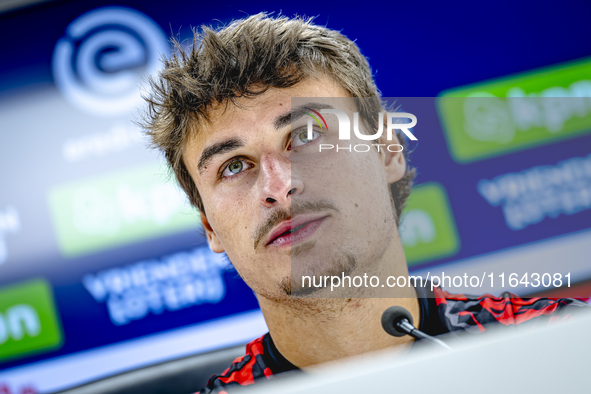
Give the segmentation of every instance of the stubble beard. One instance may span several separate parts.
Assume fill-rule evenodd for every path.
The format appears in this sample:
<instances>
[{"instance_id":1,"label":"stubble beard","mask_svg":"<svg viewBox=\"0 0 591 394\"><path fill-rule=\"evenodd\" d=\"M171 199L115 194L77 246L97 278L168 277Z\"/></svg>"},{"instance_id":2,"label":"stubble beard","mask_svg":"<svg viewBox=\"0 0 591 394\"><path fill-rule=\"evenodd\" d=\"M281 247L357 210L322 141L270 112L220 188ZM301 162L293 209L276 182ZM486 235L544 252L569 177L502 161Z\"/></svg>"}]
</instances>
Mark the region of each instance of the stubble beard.
<instances>
[{"instance_id":1,"label":"stubble beard","mask_svg":"<svg viewBox=\"0 0 591 394\"><path fill-rule=\"evenodd\" d=\"M323 289L323 287L303 286L302 277L305 276L315 277L334 276L339 276L343 275L347 276L354 272L357 265L357 259L351 252L344 252L339 258L335 258L332 263L328 264L323 270L316 267L311 267L305 271L297 270L292 269L289 276L283 278L279 285L281 292L288 297L312 297ZM295 253L292 250L292 259ZM313 245L305 249L311 249Z\"/></svg>"},{"instance_id":2,"label":"stubble beard","mask_svg":"<svg viewBox=\"0 0 591 394\"><path fill-rule=\"evenodd\" d=\"M340 250L335 258L328 264L309 265L305 263L297 263L295 257L306 251L310 251L316 244L316 240L293 247L289 253L291 257L291 269L289 274L280 281L279 289L283 296L299 304L318 305L319 302L327 302L328 297L332 299L331 303L338 303L338 299L343 299L377 297L384 296L380 289L369 289L353 287L336 287L331 291L331 277L352 277L366 273L370 276L374 273L378 274L381 265L390 264L394 268L395 262L384 262L383 259L391 245L392 237L384 236L382 245L378 245L368 253L355 250ZM314 287L314 281L310 287L307 277L304 285L302 276L309 276L317 279L328 277L327 287ZM395 228L394 214L390 223ZM384 232L389 235L394 229Z\"/></svg>"}]
</instances>

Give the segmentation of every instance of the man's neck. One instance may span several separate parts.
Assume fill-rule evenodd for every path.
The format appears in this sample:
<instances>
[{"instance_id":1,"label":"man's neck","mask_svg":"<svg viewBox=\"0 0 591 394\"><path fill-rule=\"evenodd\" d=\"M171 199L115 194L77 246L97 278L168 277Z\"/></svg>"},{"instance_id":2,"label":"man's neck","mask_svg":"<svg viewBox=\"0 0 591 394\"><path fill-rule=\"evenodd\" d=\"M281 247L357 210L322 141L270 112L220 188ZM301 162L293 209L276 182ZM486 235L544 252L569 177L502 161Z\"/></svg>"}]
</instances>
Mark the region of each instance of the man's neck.
<instances>
[{"instance_id":1,"label":"man's neck","mask_svg":"<svg viewBox=\"0 0 591 394\"><path fill-rule=\"evenodd\" d=\"M399 295L405 298L365 298L343 299L294 299L288 302L279 302L259 297L259 302L272 338L279 351L290 362L300 368L363 354L369 352L411 343L414 339L410 336L392 337L383 330L381 323L382 312L389 307L396 305L402 306L409 310L417 327L420 323L420 309L415 288L409 288L407 294Z\"/></svg>"}]
</instances>

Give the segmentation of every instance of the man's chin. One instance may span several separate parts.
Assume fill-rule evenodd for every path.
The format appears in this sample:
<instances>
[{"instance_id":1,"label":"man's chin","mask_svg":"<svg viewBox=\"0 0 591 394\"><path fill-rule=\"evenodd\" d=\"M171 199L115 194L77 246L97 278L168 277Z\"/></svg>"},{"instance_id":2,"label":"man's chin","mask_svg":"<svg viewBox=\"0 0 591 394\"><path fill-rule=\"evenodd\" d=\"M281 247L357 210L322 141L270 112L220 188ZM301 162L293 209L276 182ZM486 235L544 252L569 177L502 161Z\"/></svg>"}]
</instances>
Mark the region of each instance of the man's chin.
<instances>
[{"instance_id":1,"label":"man's chin","mask_svg":"<svg viewBox=\"0 0 591 394\"><path fill-rule=\"evenodd\" d=\"M296 257L292 256L290 276L283 279L280 285L281 290L285 295L293 297L309 297L328 298L337 297L339 296L331 292L330 281L326 281L327 277L335 276L350 275L354 270L357 264L357 261L354 256L348 253L343 254L340 258L329 257L325 257L315 253L308 257L308 252L302 252Z\"/></svg>"},{"instance_id":2,"label":"man's chin","mask_svg":"<svg viewBox=\"0 0 591 394\"><path fill-rule=\"evenodd\" d=\"M327 291L330 292L330 287L324 288L325 287L303 286L302 287L301 283L295 284L289 279L286 279L280 283L280 291L286 298L291 300L296 299L307 299L330 298L334 298L329 295L325 294Z\"/></svg>"},{"instance_id":3,"label":"man's chin","mask_svg":"<svg viewBox=\"0 0 591 394\"><path fill-rule=\"evenodd\" d=\"M291 275L295 282L294 285L298 285L297 278L301 278L302 276L325 275L339 274L343 271L350 272L351 268L351 264L355 264L355 259L350 258L348 254L341 251L335 250L334 245L328 246L321 242L315 241L312 241L291 247L290 259ZM335 258L335 256L342 256Z\"/></svg>"},{"instance_id":4,"label":"man's chin","mask_svg":"<svg viewBox=\"0 0 591 394\"><path fill-rule=\"evenodd\" d=\"M319 291L320 289L312 287L309 288L303 287L300 285L294 285L290 279L283 280L280 285L280 288L283 294L289 298L294 297L298 298L303 297L308 297Z\"/></svg>"},{"instance_id":5,"label":"man's chin","mask_svg":"<svg viewBox=\"0 0 591 394\"><path fill-rule=\"evenodd\" d=\"M290 248L290 255L292 259L292 260L298 258L298 256L304 258L308 257L314 253L316 252L312 251L312 250L316 245L317 241L309 241L301 244L295 245Z\"/></svg>"}]
</instances>

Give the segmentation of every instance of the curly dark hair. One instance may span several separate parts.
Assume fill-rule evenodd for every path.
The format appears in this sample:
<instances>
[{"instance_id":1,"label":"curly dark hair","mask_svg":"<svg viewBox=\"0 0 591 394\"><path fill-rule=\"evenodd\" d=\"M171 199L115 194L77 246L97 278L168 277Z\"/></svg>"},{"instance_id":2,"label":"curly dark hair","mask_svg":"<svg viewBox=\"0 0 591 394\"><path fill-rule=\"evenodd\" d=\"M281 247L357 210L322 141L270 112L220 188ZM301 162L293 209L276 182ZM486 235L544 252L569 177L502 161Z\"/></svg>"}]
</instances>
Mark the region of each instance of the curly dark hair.
<instances>
[{"instance_id":1,"label":"curly dark hair","mask_svg":"<svg viewBox=\"0 0 591 394\"><path fill-rule=\"evenodd\" d=\"M339 32L312 23L312 19L277 17L262 13L238 20L219 30L203 26L200 32L195 30L192 44L186 48L177 40L173 40L175 50L172 56L164 60L164 68L156 77L149 79L149 92L144 98L149 105L140 123L153 146L163 152L180 185L187 195L191 204L205 214L200 194L183 161L183 151L192 133L199 132L200 126L209 121L209 115L214 105L221 103L235 103L236 98L257 96L272 88L289 88L305 78L329 75L350 93L353 98L364 98L356 101L360 115L370 130L377 126L377 114L385 108L372 76L371 67L355 43ZM410 191L416 170L408 166L404 177L390 186L397 222ZM404 138L399 138L400 144L404 144ZM407 153L404 149L405 157L408 161Z\"/></svg>"}]
</instances>

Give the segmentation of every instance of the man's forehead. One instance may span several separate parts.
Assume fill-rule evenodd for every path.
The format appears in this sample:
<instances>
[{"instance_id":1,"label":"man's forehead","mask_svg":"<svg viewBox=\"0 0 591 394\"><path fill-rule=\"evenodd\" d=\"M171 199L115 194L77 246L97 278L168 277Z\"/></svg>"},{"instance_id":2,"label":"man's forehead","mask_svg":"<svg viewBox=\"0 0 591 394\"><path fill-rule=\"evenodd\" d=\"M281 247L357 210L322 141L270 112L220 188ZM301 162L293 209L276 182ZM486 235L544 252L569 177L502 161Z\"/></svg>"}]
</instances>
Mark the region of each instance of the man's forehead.
<instances>
[{"instance_id":1,"label":"man's forehead","mask_svg":"<svg viewBox=\"0 0 591 394\"><path fill-rule=\"evenodd\" d=\"M325 76L318 78L308 78L289 88L270 88L263 94L253 97L244 97L235 99L234 102L216 103L208 113L209 121L199 125L199 129L191 133L185 147L192 151L201 151L210 143L224 138L231 134L240 134L245 135L248 131L259 130L263 127L272 127L278 117L287 113L292 110L292 99L297 98L316 97L317 102L328 101L322 98L350 97L348 91L330 77ZM300 99L294 101L300 103Z\"/></svg>"},{"instance_id":2,"label":"man's forehead","mask_svg":"<svg viewBox=\"0 0 591 394\"><path fill-rule=\"evenodd\" d=\"M230 102L217 104L208 113L208 121L199 125L199 129L191 133L187 145L195 148L199 148L203 149L207 143L215 140L224 138L224 135L237 133L245 134L247 130L258 125L271 124L276 114L289 111L291 106L291 97L288 95L268 91L263 95L252 98L240 98Z\"/></svg>"}]
</instances>

